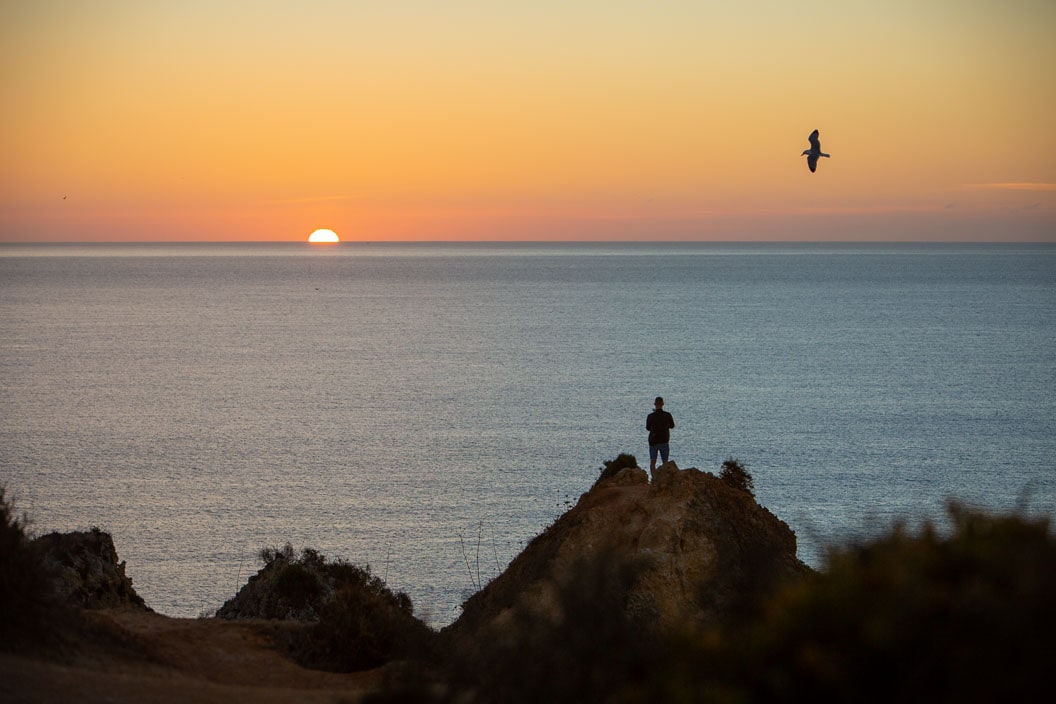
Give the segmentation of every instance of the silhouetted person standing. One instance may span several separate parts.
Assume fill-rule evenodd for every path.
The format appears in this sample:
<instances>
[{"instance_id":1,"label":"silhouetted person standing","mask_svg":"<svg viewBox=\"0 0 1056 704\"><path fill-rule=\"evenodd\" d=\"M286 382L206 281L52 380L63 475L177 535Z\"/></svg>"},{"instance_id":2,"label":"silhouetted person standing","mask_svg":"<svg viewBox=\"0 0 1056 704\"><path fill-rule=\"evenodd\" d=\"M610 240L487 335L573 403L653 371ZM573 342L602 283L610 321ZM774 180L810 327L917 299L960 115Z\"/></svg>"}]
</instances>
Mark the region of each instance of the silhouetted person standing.
<instances>
[{"instance_id":1,"label":"silhouetted person standing","mask_svg":"<svg viewBox=\"0 0 1056 704\"><path fill-rule=\"evenodd\" d=\"M657 455L661 457L662 463L667 463L669 456L669 448L670 430L675 427L673 417L670 413L663 410L664 402L663 397L657 396L654 402L655 410L647 416L646 428L649 432L650 473L655 470Z\"/></svg>"}]
</instances>

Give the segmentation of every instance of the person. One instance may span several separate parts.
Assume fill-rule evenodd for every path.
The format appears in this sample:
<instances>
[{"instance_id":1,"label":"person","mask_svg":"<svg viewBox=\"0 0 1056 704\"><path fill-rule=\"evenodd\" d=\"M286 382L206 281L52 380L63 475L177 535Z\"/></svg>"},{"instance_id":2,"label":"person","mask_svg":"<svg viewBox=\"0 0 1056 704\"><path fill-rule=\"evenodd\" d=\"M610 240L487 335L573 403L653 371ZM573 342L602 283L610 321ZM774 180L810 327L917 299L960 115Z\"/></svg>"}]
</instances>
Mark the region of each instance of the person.
<instances>
[{"instance_id":1,"label":"person","mask_svg":"<svg viewBox=\"0 0 1056 704\"><path fill-rule=\"evenodd\" d=\"M664 399L658 395L654 402L654 411L648 415L646 422L646 428L649 432L650 473L655 470L657 457L660 456L663 464L669 460L669 448L670 430L676 426L671 414L663 409Z\"/></svg>"}]
</instances>

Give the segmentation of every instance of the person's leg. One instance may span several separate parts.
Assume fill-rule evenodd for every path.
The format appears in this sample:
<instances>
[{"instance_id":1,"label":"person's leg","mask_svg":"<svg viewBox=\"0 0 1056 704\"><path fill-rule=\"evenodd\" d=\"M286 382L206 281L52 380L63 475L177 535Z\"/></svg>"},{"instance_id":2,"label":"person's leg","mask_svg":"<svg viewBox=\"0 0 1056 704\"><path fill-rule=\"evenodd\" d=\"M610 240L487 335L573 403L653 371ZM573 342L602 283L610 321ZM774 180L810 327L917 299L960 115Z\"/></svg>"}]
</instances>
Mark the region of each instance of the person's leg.
<instances>
[{"instance_id":1,"label":"person's leg","mask_svg":"<svg viewBox=\"0 0 1056 704\"><path fill-rule=\"evenodd\" d=\"M659 446L659 453L662 460L662 464L667 463L669 458L669 443L664 443Z\"/></svg>"},{"instance_id":2,"label":"person's leg","mask_svg":"<svg viewBox=\"0 0 1056 704\"><path fill-rule=\"evenodd\" d=\"M650 472L655 471L655 466L658 453L658 446L654 445L649 445L650 463Z\"/></svg>"}]
</instances>

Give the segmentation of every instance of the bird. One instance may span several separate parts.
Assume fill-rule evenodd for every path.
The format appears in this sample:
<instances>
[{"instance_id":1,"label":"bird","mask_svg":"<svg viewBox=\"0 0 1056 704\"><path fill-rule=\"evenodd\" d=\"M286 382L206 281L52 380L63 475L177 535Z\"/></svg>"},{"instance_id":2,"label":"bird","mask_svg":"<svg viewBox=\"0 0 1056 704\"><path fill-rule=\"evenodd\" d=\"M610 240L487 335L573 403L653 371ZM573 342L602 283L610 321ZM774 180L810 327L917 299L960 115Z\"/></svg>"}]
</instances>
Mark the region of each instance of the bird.
<instances>
[{"instance_id":1,"label":"bird","mask_svg":"<svg viewBox=\"0 0 1056 704\"><path fill-rule=\"evenodd\" d=\"M815 172L817 166L818 158L823 157L830 158L830 155L821 151L819 136L819 132L816 128L809 136L810 149L803 151L801 155L807 156L807 164L811 172Z\"/></svg>"}]
</instances>

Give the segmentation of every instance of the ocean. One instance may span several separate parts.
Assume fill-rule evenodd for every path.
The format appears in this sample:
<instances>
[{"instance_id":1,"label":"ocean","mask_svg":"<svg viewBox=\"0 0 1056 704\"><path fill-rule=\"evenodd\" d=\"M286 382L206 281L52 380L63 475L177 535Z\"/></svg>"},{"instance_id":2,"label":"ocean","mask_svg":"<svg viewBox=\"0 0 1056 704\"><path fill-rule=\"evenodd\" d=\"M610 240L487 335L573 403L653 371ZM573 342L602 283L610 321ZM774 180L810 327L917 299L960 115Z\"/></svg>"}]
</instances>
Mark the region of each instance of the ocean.
<instances>
[{"instance_id":1,"label":"ocean","mask_svg":"<svg viewBox=\"0 0 1056 704\"><path fill-rule=\"evenodd\" d=\"M214 611L260 567L259 549L290 543L362 565L414 600L416 613L438 628L458 618L460 604L591 487L604 461L626 451L648 466L645 418L658 394L673 415L672 460L715 473L726 457L739 458L754 476L757 499L796 531L801 560L818 567L829 547L879 533L897 522L943 521L948 499L987 509L1052 516L1056 500L1056 245L760 244L343 244L325 247L298 244L0 245L0 480L38 533L99 527L110 532L139 594L160 613L189 618Z\"/></svg>"}]
</instances>

